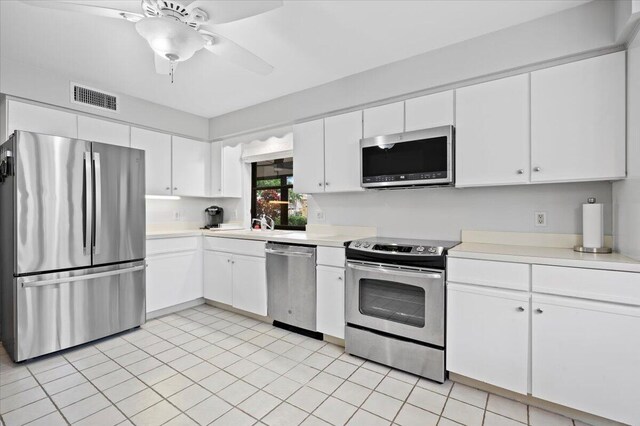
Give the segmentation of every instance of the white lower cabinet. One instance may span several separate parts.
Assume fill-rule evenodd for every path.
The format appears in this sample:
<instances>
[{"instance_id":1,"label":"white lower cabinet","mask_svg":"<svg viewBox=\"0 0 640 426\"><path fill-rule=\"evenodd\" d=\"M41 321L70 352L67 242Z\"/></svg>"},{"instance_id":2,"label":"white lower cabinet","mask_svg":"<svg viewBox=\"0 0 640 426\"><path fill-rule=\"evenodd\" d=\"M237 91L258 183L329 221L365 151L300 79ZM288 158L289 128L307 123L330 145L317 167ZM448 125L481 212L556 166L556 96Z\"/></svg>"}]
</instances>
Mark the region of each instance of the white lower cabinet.
<instances>
[{"instance_id":1,"label":"white lower cabinet","mask_svg":"<svg viewBox=\"0 0 640 426\"><path fill-rule=\"evenodd\" d=\"M203 288L202 283L202 253L199 242L200 237L192 237L192 250L181 250L171 251L171 247L174 243L174 239L153 240L153 248L149 247L149 240L147 244L148 248L146 276L146 312L152 312L197 299L202 297ZM190 243L191 238L178 240Z\"/></svg>"},{"instance_id":2,"label":"white lower cabinet","mask_svg":"<svg viewBox=\"0 0 640 426\"><path fill-rule=\"evenodd\" d=\"M232 305L233 299L233 289L232 274L231 255L225 253L205 250L204 253L204 297L207 299L220 302L228 305Z\"/></svg>"},{"instance_id":3,"label":"white lower cabinet","mask_svg":"<svg viewBox=\"0 0 640 426\"><path fill-rule=\"evenodd\" d=\"M528 335L529 311L529 292L523 292L485 288L450 283L448 287L447 332L447 370L523 394L527 394L528 369L527 371L529 339Z\"/></svg>"},{"instance_id":4,"label":"white lower cabinet","mask_svg":"<svg viewBox=\"0 0 640 426\"><path fill-rule=\"evenodd\" d=\"M345 319L345 296L344 277L345 273L344 268L325 266L317 266L317 308L316 315L317 331L335 337L344 339Z\"/></svg>"},{"instance_id":5,"label":"white lower cabinet","mask_svg":"<svg viewBox=\"0 0 640 426\"><path fill-rule=\"evenodd\" d=\"M472 260L479 265L477 277L471 277L468 271L457 271L462 259L450 259L448 264L447 337L447 369L452 372L520 393L628 424L640 424L640 406L637 389L640 379L640 306L636 284L640 283L640 274L636 273L539 265L532 265L531 281L523 282L514 263ZM481 271L500 271L502 280L531 285L531 290L520 291L495 288ZM513 275L511 279L504 275L508 270Z\"/></svg>"},{"instance_id":6,"label":"white lower cabinet","mask_svg":"<svg viewBox=\"0 0 640 426\"><path fill-rule=\"evenodd\" d=\"M233 294L232 306L242 310L265 316L267 315L267 296L266 273L266 263L265 258L246 256L237 256L232 256Z\"/></svg>"},{"instance_id":7,"label":"white lower cabinet","mask_svg":"<svg viewBox=\"0 0 640 426\"><path fill-rule=\"evenodd\" d=\"M204 295L206 299L226 304L242 310L263 316L267 316L267 300L266 267L265 258L258 256L249 256L226 252L204 250ZM253 245L255 241L230 240ZM238 245L238 251L242 251L242 247Z\"/></svg>"},{"instance_id":8,"label":"white lower cabinet","mask_svg":"<svg viewBox=\"0 0 640 426\"><path fill-rule=\"evenodd\" d=\"M532 295L533 314L532 329L532 396L629 424L640 424L640 394L637 387L640 382L640 308L621 305L554 296Z\"/></svg>"}]
</instances>

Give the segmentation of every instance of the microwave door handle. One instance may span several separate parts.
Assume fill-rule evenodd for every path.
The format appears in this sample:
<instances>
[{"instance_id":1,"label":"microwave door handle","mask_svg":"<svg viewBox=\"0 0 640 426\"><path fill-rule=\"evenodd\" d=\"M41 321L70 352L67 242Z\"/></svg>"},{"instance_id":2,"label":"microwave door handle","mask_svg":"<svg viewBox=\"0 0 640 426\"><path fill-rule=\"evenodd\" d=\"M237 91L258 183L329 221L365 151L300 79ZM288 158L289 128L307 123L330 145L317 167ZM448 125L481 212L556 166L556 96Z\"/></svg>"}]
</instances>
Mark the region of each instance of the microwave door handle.
<instances>
[{"instance_id":1,"label":"microwave door handle","mask_svg":"<svg viewBox=\"0 0 640 426\"><path fill-rule=\"evenodd\" d=\"M101 171L100 153L93 153L94 171L94 182L95 204L94 216L95 216L94 238L93 243L93 251L95 255L100 254L100 245L102 229L102 202Z\"/></svg>"},{"instance_id":2,"label":"microwave door handle","mask_svg":"<svg viewBox=\"0 0 640 426\"><path fill-rule=\"evenodd\" d=\"M404 276L415 278L419 278L442 279L442 274L438 273L417 271L411 271L404 269L386 268L382 266L373 266L351 263L353 262L347 262L347 266L353 269L368 272L384 273L384 274Z\"/></svg>"}]
</instances>

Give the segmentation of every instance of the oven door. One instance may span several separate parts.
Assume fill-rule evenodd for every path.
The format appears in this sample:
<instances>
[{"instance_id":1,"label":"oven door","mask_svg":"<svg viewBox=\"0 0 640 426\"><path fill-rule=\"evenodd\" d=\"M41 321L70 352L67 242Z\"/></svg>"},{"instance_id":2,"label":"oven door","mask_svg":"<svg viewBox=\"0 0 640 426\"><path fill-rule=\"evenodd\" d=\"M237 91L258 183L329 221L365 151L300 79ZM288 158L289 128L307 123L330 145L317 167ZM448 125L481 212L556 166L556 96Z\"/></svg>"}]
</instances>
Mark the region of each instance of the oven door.
<instances>
[{"instance_id":1,"label":"oven door","mask_svg":"<svg viewBox=\"0 0 640 426\"><path fill-rule=\"evenodd\" d=\"M346 323L438 346L444 348L445 287L444 272L440 271L365 262L347 261L346 300Z\"/></svg>"}]
</instances>

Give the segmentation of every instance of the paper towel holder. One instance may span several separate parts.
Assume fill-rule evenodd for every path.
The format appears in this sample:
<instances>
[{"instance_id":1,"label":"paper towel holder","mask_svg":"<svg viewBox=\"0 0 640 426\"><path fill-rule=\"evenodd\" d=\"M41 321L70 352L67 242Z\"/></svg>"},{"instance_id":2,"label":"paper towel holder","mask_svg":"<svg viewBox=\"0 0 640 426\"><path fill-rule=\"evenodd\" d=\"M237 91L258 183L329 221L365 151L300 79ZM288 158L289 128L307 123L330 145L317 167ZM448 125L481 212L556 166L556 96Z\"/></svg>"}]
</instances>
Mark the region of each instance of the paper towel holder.
<instances>
[{"instance_id":1,"label":"paper towel holder","mask_svg":"<svg viewBox=\"0 0 640 426\"><path fill-rule=\"evenodd\" d=\"M579 246L575 245L573 249L577 252L585 253L598 254L607 254L612 253L612 248L608 247L589 247ZM596 198L590 196L587 200L588 204L593 204L596 202Z\"/></svg>"}]
</instances>

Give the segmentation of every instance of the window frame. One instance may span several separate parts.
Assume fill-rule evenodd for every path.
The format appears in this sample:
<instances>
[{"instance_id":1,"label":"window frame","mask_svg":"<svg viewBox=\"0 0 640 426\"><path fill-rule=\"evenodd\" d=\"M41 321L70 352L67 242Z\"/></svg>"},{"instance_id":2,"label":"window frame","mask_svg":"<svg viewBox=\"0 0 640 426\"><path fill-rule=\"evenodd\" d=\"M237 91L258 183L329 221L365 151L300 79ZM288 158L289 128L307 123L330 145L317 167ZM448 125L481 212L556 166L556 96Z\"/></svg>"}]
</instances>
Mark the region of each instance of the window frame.
<instances>
[{"instance_id":1,"label":"window frame","mask_svg":"<svg viewBox=\"0 0 640 426\"><path fill-rule=\"evenodd\" d=\"M280 179L280 185L276 186L272 186L258 187L257 184L258 179L257 172L258 163L254 161L251 165L251 218L257 218L257 190L267 190L272 189L281 191L281 201L289 201L289 190L293 190L293 184L287 184L287 180L289 177L293 177L293 173L285 175L278 175L270 177L261 177L260 180L275 179ZM288 204L282 204L280 214L281 221L285 220L287 224L276 224L273 229L296 230L306 230L306 225L288 225L288 221L289 216L288 211Z\"/></svg>"}]
</instances>

